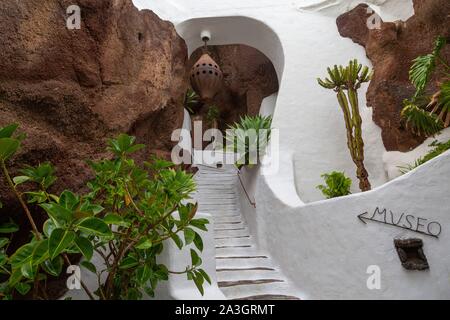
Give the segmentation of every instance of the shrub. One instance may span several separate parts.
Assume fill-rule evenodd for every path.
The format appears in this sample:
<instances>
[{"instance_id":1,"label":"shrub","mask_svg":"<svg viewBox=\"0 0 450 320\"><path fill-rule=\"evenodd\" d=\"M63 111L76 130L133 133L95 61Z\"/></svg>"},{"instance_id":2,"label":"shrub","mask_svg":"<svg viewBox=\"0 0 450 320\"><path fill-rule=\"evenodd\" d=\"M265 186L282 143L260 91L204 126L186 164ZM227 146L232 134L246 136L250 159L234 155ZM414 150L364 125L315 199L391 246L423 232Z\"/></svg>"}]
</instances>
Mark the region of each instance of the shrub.
<instances>
[{"instance_id":1,"label":"shrub","mask_svg":"<svg viewBox=\"0 0 450 320\"><path fill-rule=\"evenodd\" d=\"M112 159L90 162L96 177L86 185L90 191L80 195L67 190L58 195L50 194L47 189L56 181L52 167L48 162L33 168L29 166L20 171L22 175L11 179L6 163L20 147L20 140L12 136L18 125L0 128L0 158L3 174L22 206L32 226L32 240L18 249L11 256L7 256L5 248L9 244L10 238L0 238L0 271L8 280L0 285L0 298L11 299L15 293L26 294L33 288L33 298L47 298L44 284L48 274L57 277L61 274L64 264L71 265L68 255L77 253L85 256L81 265L98 277L99 288L92 294L82 281L82 286L91 299L140 299L144 292L153 297L158 283L167 280L171 273L186 273L189 280L193 280L202 294L204 281L210 282L208 275L200 268L202 261L197 252L203 249L202 239L195 229L206 230L207 219L195 219L197 206L186 202L196 187L192 176L174 167L172 163L156 159L139 167L129 155L145 147L135 143L135 138L124 134L110 140L108 149L113 155ZM197 250L190 249L192 264L183 270L168 270L166 266L157 262L157 256L161 254L165 241L170 239L181 249L186 245L193 243ZM28 203L38 204L49 217L40 231L29 212ZM17 226L11 222L0 227L0 232L12 234L18 230ZM99 269L90 262L95 252L103 259L105 266ZM17 187L27 181L35 187L22 194ZM106 281L100 281L103 274L107 274ZM184 242L179 235L184 233ZM178 216L173 214L178 211Z\"/></svg>"},{"instance_id":2,"label":"shrub","mask_svg":"<svg viewBox=\"0 0 450 320\"><path fill-rule=\"evenodd\" d=\"M324 195L327 199L339 197L344 196L351 194L350 190L352 182L351 178L346 177L343 172L338 172L334 171L327 174L320 175L324 178L326 185L320 185L316 187L321 190Z\"/></svg>"}]
</instances>

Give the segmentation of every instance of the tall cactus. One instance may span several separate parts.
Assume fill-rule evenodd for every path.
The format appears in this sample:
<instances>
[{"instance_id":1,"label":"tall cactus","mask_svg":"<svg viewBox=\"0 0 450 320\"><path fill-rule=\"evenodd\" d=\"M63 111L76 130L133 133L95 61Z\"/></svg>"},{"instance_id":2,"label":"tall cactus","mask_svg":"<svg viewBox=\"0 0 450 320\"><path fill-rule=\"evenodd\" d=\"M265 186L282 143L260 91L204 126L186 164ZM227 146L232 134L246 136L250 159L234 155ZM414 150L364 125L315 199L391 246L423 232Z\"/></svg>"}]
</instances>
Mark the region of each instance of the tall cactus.
<instances>
[{"instance_id":1,"label":"tall cactus","mask_svg":"<svg viewBox=\"0 0 450 320\"><path fill-rule=\"evenodd\" d=\"M363 67L356 59L349 62L348 67L339 66L335 65L334 68L327 68L329 78L322 79L318 79L318 83L324 88L336 91L338 101L344 115L344 119L347 131L347 144L354 162L357 168L357 176L360 182L359 186L362 192L372 189L368 177L368 173L364 165L364 144L362 136L362 119L359 110L358 91L362 83L371 81L372 73L367 65Z\"/></svg>"}]
</instances>

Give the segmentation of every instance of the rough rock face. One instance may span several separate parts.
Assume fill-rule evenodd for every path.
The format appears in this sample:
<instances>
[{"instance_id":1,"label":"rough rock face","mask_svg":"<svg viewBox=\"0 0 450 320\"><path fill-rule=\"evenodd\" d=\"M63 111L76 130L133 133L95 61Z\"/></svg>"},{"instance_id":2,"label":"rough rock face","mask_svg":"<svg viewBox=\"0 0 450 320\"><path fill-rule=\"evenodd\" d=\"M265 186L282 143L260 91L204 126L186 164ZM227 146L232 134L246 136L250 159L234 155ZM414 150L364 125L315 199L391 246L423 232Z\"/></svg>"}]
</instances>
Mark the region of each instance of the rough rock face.
<instances>
[{"instance_id":1,"label":"rough rock face","mask_svg":"<svg viewBox=\"0 0 450 320\"><path fill-rule=\"evenodd\" d=\"M209 46L208 49L212 57L220 66L224 74L223 87L212 101L207 102L199 112L204 115L207 113L209 105L216 105L220 111L220 125L221 129L225 129L227 125L239 120L239 117L246 114L253 115L258 115L262 99L277 92L279 88L277 74L271 61L263 54L259 51L251 47L244 45L223 45L221 46ZM189 60L188 67L188 71L200 57L203 49L199 49L194 52Z\"/></svg>"},{"instance_id":2,"label":"rough rock face","mask_svg":"<svg viewBox=\"0 0 450 320\"><path fill-rule=\"evenodd\" d=\"M139 142L147 144L148 148L139 157L147 157L150 152L164 153L171 149L170 137L173 130L182 124L184 95L187 88L185 69L187 50L185 43L177 34L172 24L161 20L151 11L139 11L133 5L131 0L76 0L81 9L81 30L70 30L66 28L66 8L74 2L67 0L30 0L26 1L4 0L0 2L0 107L0 127L13 122L20 124L20 130L28 135L22 150L15 158L11 166L17 168L24 163L33 165L45 161L50 161L56 166L59 179L54 191L66 189L79 190L91 174L84 160L101 158L104 154L106 139L114 136L120 132L126 132L137 136ZM21 210L16 210L16 203L6 188L2 177L0 181L0 196L5 206L0 212L1 216L18 212L18 216L23 217Z\"/></svg>"},{"instance_id":3,"label":"rough rock face","mask_svg":"<svg viewBox=\"0 0 450 320\"><path fill-rule=\"evenodd\" d=\"M412 60L419 56L431 52L436 38L440 35L446 37L450 40L450 0L414 0L415 15L406 21L400 21L381 24L381 28L369 30L366 23L369 16L367 12L367 5L361 4L353 10L339 17L337 23L340 34L344 37L348 37L358 44L365 46L367 55L374 65L375 73L367 94L368 106L373 107L373 121L382 128L382 135L385 146L388 151L408 151L422 143L425 140L412 134L403 127L400 115L403 100L412 96L415 91L414 87L410 84L408 72L412 64ZM440 79L434 78L430 83L430 93L436 89L436 81ZM450 60L450 50L448 46L442 54Z\"/></svg>"}]
</instances>

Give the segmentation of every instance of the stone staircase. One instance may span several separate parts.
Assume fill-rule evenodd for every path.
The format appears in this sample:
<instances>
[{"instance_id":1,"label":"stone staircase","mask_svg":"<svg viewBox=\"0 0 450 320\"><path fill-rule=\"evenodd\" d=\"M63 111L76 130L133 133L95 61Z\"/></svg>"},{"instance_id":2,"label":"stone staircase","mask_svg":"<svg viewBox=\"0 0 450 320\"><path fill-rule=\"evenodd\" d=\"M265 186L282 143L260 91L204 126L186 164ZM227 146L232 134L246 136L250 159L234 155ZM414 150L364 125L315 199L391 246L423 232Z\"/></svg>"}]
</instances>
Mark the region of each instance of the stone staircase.
<instances>
[{"instance_id":1,"label":"stone staircase","mask_svg":"<svg viewBox=\"0 0 450 320\"><path fill-rule=\"evenodd\" d=\"M193 197L199 204L199 211L206 212L212 214L214 219L214 234L216 253L216 268L219 287L228 299L245 300L297 300L297 290L289 284L287 280L276 267L276 265L268 255L258 249L249 232L246 222L241 214L238 195L239 190L237 170L234 166L225 166L221 168L215 168L204 166L199 166L199 170L195 176L198 188Z\"/></svg>"}]
</instances>

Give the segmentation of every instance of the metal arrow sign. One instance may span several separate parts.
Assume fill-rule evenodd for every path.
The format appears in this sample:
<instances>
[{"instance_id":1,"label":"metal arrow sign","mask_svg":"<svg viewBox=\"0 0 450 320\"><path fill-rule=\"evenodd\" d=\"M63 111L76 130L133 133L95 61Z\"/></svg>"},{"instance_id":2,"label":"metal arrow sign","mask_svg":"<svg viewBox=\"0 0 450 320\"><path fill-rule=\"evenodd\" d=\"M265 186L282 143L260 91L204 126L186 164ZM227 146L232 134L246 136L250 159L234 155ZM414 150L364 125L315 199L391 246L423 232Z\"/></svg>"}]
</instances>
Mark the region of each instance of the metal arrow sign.
<instances>
[{"instance_id":1,"label":"metal arrow sign","mask_svg":"<svg viewBox=\"0 0 450 320\"><path fill-rule=\"evenodd\" d=\"M381 211L378 206L370 217L366 215L370 214L367 211L357 216L359 220L365 224L367 224L366 220L367 221L371 221L393 226L411 231L433 237L438 238L442 231L442 227L440 223L436 221L430 221L427 219L414 216L414 215L402 213L400 216L396 215L391 211L387 212L387 208Z\"/></svg>"}]
</instances>

